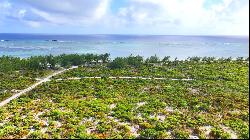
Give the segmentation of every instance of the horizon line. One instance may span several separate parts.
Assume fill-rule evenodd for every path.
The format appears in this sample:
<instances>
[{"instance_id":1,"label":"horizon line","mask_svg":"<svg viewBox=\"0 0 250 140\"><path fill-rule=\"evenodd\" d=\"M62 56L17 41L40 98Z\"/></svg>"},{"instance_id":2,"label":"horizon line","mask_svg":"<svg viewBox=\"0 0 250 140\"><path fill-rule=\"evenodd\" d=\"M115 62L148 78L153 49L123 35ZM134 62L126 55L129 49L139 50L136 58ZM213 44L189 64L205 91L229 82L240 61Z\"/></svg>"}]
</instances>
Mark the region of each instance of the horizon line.
<instances>
[{"instance_id":1,"label":"horizon line","mask_svg":"<svg viewBox=\"0 0 250 140\"><path fill-rule=\"evenodd\" d=\"M215 34L132 34L134 33L129 34L125 34L111 33L112 34L107 33L103 34L104 33L99 34L91 33L84 34L78 33L72 34L74 33L22 33L18 32L14 33L15 32L7 33L1 33L0 31L0 34L26 34L41 35L124 35L139 36L236 36L249 37L249 35L231 35Z\"/></svg>"}]
</instances>

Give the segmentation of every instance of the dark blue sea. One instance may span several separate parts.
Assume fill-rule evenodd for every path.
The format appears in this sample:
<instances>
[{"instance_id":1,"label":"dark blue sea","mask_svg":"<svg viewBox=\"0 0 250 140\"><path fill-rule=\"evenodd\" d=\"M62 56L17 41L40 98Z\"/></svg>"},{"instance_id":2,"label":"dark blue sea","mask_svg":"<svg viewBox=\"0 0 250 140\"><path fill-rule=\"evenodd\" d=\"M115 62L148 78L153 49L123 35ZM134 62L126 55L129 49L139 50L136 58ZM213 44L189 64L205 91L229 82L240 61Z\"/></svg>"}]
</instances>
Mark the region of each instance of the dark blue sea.
<instances>
[{"instance_id":1,"label":"dark blue sea","mask_svg":"<svg viewBox=\"0 0 250 140\"><path fill-rule=\"evenodd\" d=\"M147 57L157 54L156 55L162 58L165 56L171 56L171 58L185 59L185 58L193 56L204 56L225 57L230 57L234 58L239 57L249 57L249 36L193 36L171 35L58 35L36 34L0 34L0 56L5 55L15 56L23 58L36 55L46 55L51 54L53 55L79 53L79 54L86 53L93 53L97 54L106 53L110 53L112 59L113 58L119 56L139 55Z\"/></svg>"}]
</instances>

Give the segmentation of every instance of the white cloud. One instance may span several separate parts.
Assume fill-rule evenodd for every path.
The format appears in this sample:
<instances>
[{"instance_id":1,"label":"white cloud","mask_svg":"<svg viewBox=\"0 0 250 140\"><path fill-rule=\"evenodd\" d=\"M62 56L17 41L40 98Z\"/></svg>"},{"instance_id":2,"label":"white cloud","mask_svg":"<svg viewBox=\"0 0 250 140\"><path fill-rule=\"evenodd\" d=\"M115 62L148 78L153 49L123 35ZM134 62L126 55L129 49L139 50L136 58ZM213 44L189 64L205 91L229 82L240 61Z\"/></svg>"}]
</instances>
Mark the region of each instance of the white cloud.
<instances>
[{"instance_id":1,"label":"white cloud","mask_svg":"<svg viewBox=\"0 0 250 140\"><path fill-rule=\"evenodd\" d=\"M15 22L21 22L31 26L32 27L39 27L44 25L47 26L59 26L63 25L70 26L92 26L98 23L102 23L100 22L107 14L110 0L90 0L92 1L86 0L52 0L54 1L48 0L24 0L20 1L8 0L0 0L0 23L8 20L18 20Z\"/></svg>"},{"instance_id":2,"label":"white cloud","mask_svg":"<svg viewBox=\"0 0 250 140\"><path fill-rule=\"evenodd\" d=\"M99 20L100 20L105 16L108 9L109 4L109 0L90 0L92 1L86 0L57 0L53 1L53 4L51 4L51 0L24 0L27 4L31 6L31 11L35 14L41 17L48 22L52 24L57 24L61 25L62 24L71 25L92 24L93 24Z\"/></svg>"},{"instance_id":3,"label":"white cloud","mask_svg":"<svg viewBox=\"0 0 250 140\"><path fill-rule=\"evenodd\" d=\"M32 21L22 21L34 28L37 28L41 26L41 23L40 22Z\"/></svg>"},{"instance_id":4,"label":"white cloud","mask_svg":"<svg viewBox=\"0 0 250 140\"><path fill-rule=\"evenodd\" d=\"M18 11L18 14L20 18L24 17L27 11L24 9L22 9Z\"/></svg>"},{"instance_id":5,"label":"white cloud","mask_svg":"<svg viewBox=\"0 0 250 140\"><path fill-rule=\"evenodd\" d=\"M0 10L1 8L0 13L0 18L2 18L4 16L9 14L9 11L12 7L11 3L7 1L2 1L4 2L0 2Z\"/></svg>"},{"instance_id":6,"label":"white cloud","mask_svg":"<svg viewBox=\"0 0 250 140\"><path fill-rule=\"evenodd\" d=\"M156 28L156 27L164 29L163 33L169 33L168 31L174 27L179 30L178 32L185 34L248 34L249 15L248 12L249 10L248 1L240 0L225 0L221 3L217 3L213 5L209 8L205 8L204 4L206 0L130 0L129 6L120 8L117 17L122 21L128 21L126 22L120 22L126 24L138 24L142 26L144 25L152 28Z\"/></svg>"},{"instance_id":7,"label":"white cloud","mask_svg":"<svg viewBox=\"0 0 250 140\"><path fill-rule=\"evenodd\" d=\"M24 0L20 1L8 0L0 0L0 20L4 22L4 16L18 20L32 27L38 28L43 26L64 27L66 26L74 28L79 27L90 27L96 30L99 28L105 29L109 33L114 33L113 31L130 33L131 32L137 33L168 34L243 34L248 35L249 25L249 0L221 0L221 2L213 3L210 0L128 0L126 5L122 5L115 12L111 10L112 5L111 4L115 2L120 3L116 0L35 0ZM211 5L205 5L207 1L209 1Z\"/></svg>"},{"instance_id":8,"label":"white cloud","mask_svg":"<svg viewBox=\"0 0 250 140\"><path fill-rule=\"evenodd\" d=\"M94 17L93 15L94 19L98 20L99 19L100 19L106 15L109 7L109 2L111 1L107 0L103 0L103 1L99 3L99 4L96 8L94 12Z\"/></svg>"}]
</instances>

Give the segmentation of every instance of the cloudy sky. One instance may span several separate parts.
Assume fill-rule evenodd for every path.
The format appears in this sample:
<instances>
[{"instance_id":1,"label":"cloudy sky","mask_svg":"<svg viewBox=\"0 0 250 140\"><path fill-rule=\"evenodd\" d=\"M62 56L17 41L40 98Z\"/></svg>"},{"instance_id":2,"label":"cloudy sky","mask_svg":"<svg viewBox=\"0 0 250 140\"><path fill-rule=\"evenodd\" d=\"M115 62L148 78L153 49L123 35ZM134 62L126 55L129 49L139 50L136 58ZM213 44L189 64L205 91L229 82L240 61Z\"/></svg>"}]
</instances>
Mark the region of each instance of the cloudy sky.
<instances>
[{"instance_id":1,"label":"cloudy sky","mask_svg":"<svg viewBox=\"0 0 250 140\"><path fill-rule=\"evenodd\" d=\"M68 34L155 34L184 35L249 35L249 0L0 0L0 33L45 33Z\"/></svg>"}]
</instances>

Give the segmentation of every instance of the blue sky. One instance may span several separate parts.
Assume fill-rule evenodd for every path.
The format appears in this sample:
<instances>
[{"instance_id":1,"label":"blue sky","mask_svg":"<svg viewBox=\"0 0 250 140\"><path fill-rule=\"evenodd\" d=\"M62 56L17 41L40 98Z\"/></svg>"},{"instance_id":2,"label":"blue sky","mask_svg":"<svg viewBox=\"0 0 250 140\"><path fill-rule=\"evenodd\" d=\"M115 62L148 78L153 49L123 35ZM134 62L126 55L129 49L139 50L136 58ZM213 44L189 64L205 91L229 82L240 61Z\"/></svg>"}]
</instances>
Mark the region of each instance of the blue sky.
<instances>
[{"instance_id":1,"label":"blue sky","mask_svg":"<svg viewBox=\"0 0 250 140\"><path fill-rule=\"evenodd\" d=\"M0 33L40 33L63 34L159 34L182 35L249 35L249 0L0 0Z\"/></svg>"}]
</instances>

